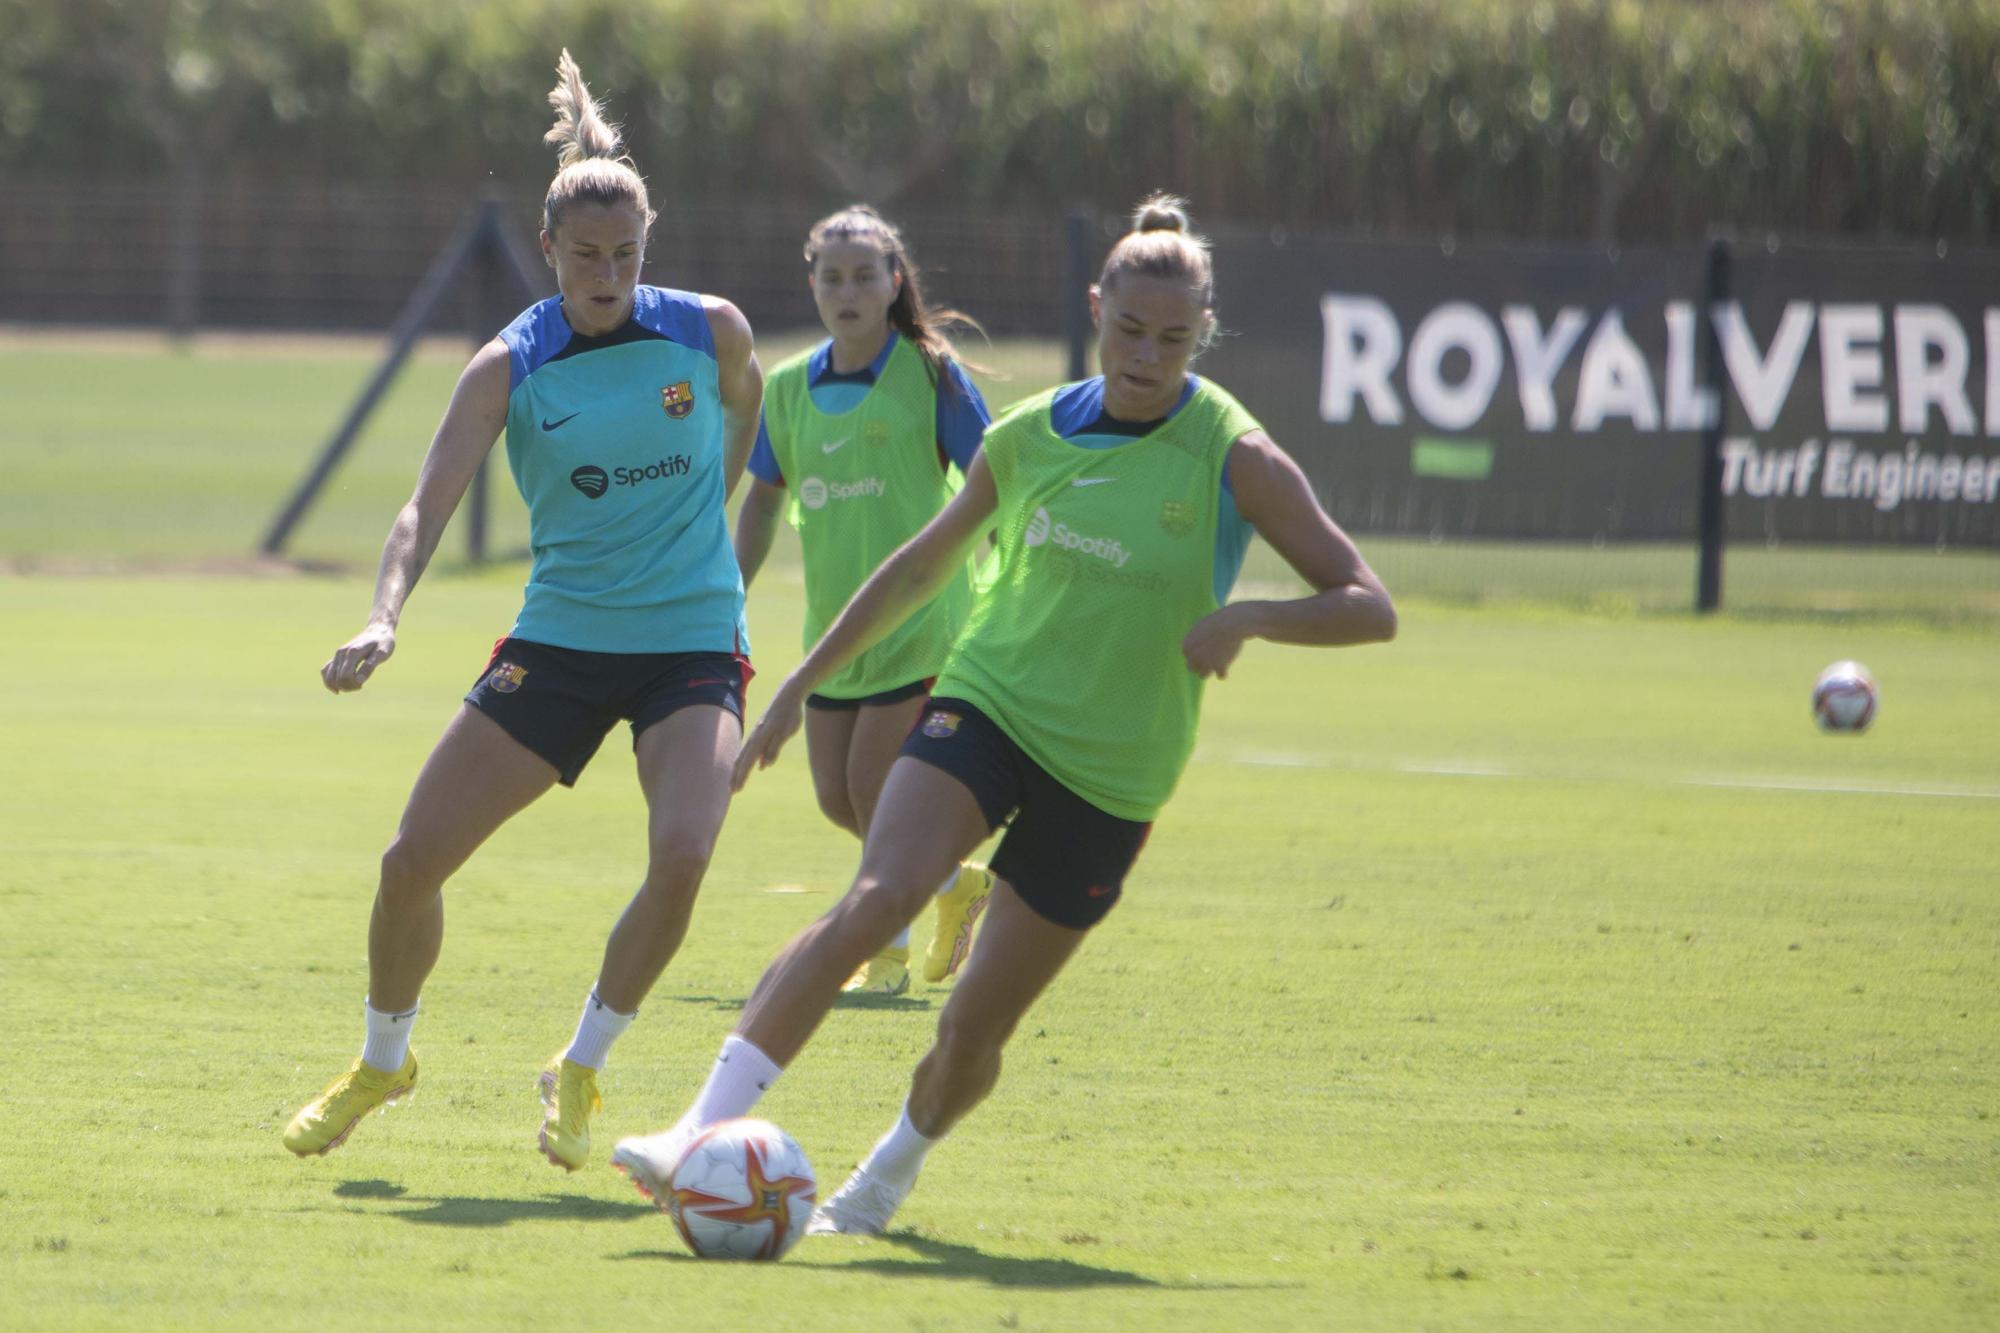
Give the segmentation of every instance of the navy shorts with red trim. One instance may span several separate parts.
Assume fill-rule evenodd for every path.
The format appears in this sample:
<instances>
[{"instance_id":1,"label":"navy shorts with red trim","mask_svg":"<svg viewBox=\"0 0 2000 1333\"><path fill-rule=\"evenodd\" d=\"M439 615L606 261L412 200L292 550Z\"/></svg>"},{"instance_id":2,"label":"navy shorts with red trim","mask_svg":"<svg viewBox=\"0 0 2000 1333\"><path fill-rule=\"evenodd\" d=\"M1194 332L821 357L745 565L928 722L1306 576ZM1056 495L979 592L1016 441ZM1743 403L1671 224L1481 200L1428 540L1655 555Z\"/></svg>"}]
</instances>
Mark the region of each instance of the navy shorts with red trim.
<instances>
[{"instance_id":1,"label":"navy shorts with red trim","mask_svg":"<svg viewBox=\"0 0 2000 1333\"><path fill-rule=\"evenodd\" d=\"M1085 801L1038 764L991 718L969 702L951 697L932 697L901 751L958 779L973 794L991 827L1008 829L989 864L994 874L1007 881L1034 912L1055 924L1077 930L1091 928L1107 915L1122 893L1122 885L1151 831L1151 823L1121 819Z\"/></svg>"},{"instance_id":2,"label":"navy shorts with red trim","mask_svg":"<svg viewBox=\"0 0 2000 1333\"><path fill-rule=\"evenodd\" d=\"M895 688L856 698L836 698L816 693L808 695L805 707L829 711L853 711L865 707L889 705L928 695L935 680L933 676Z\"/></svg>"},{"instance_id":3,"label":"navy shorts with red trim","mask_svg":"<svg viewBox=\"0 0 2000 1333\"><path fill-rule=\"evenodd\" d=\"M572 786L611 728L621 719L630 721L634 742L649 727L685 707L704 704L722 707L742 720L746 687L753 673L748 660L738 654L710 652L650 653L606 653L559 647L511 637L502 639L465 701L498 723L511 737L555 767L562 785Z\"/></svg>"}]
</instances>

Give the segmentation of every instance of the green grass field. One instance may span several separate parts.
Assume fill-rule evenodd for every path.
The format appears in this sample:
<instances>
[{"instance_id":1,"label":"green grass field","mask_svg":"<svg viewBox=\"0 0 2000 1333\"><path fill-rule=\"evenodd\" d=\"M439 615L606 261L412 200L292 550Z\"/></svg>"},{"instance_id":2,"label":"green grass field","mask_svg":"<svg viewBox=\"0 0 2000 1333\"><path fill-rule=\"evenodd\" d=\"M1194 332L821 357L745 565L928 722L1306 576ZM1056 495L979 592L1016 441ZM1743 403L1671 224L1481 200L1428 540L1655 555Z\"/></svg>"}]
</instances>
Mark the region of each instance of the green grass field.
<instances>
[{"instance_id":1,"label":"green grass field","mask_svg":"<svg viewBox=\"0 0 2000 1333\"><path fill-rule=\"evenodd\" d=\"M410 605L397 658L358 696L326 696L315 669L366 613L371 557L414 459L372 434L339 507L317 516L304 547L349 567L328 577L184 572L247 546L367 362L358 356L193 355L201 392L151 414L111 353L71 356L104 391L60 411L26 391L60 373L10 350L0 533L18 564L73 567L111 556L116 574L0 577L9 640L0 703L0 1049L14 1073L0 1150L0 1327L636 1326L886 1328L1990 1328L2000 1322L2000 693L2000 629L1982 618L1622 614L1618 603L1404 594L1398 642L1339 654L1255 645L1209 697L1199 752L1116 911L1021 1030L998 1092L937 1153L887 1239L811 1241L776 1267L702 1265L607 1166L563 1177L535 1149L534 1073L564 1039L643 858L641 805L625 738L612 737L576 791L554 793L500 833L451 885L447 944L417 1031L421 1091L326 1160L294 1161L277 1142L285 1118L357 1051L373 868L418 765L517 605L523 568L435 569ZM771 952L845 885L856 849L817 817L796 748L734 806L688 942L607 1069L598 1149L679 1112ZM761 1109L797 1135L829 1188L890 1120L946 991L921 987L903 1001L842 1007ZM1861 738L1816 734L1805 697L1820 666L1852 655L1883 682L1881 717ZM797 655L801 586L781 560L751 594L762 700ZM394 410L423 438L457 356L420 364Z\"/></svg>"}]
</instances>

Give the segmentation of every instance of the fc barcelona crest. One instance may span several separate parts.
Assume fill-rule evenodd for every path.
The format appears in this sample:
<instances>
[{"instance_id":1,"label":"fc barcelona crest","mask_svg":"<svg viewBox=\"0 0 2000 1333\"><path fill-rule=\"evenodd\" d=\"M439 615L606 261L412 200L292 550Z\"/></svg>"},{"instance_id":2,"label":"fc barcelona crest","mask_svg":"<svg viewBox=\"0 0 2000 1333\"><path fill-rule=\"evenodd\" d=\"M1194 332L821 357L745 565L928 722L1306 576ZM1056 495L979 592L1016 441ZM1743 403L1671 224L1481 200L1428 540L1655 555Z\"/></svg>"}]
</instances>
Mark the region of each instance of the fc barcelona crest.
<instances>
[{"instance_id":1,"label":"fc barcelona crest","mask_svg":"<svg viewBox=\"0 0 2000 1333\"><path fill-rule=\"evenodd\" d=\"M528 673L526 668L510 662L502 662L489 674L486 683L494 692L505 694L510 694L519 689Z\"/></svg>"},{"instance_id":2,"label":"fc barcelona crest","mask_svg":"<svg viewBox=\"0 0 2000 1333\"><path fill-rule=\"evenodd\" d=\"M1184 501L1166 500L1162 506L1160 518L1161 527L1169 536L1182 537L1190 534L1195 528L1195 516L1193 507Z\"/></svg>"},{"instance_id":3,"label":"fc barcelona crest","mask_svg":"<svg viewBox=\"0 0 2000 1333\"><path fill-rule=\"evenodd\" d=\"M929 738L938 739L949 738L955 734L962 719L961 715L943 710L938 710L931 713L922 724L922 733Z\"/></svg>"},{"instance_id":4,"label":"fc barcelona crest","mask_svg":"<svg viewBox=\"0 0 2000 1333\"><path fill-rule=\"evenodd\" d=\"M690 381L681 381L661 388L663 408L669 417L677 420L686 418L694 409L695 399Z\"/></svg>"},{"instance_id":5,"label":"fc barcelona crest","mask_svg":"<svg viewBox=\"0 0 2000 1333\"><path fill-rule=\"evenodd\" d=\"M863 428L863 437L865 442L870 445L880 445L887 444L890 439L890 428L888 423L883 421L871 421L866 423Z\"/></svg>"}]
</instances>

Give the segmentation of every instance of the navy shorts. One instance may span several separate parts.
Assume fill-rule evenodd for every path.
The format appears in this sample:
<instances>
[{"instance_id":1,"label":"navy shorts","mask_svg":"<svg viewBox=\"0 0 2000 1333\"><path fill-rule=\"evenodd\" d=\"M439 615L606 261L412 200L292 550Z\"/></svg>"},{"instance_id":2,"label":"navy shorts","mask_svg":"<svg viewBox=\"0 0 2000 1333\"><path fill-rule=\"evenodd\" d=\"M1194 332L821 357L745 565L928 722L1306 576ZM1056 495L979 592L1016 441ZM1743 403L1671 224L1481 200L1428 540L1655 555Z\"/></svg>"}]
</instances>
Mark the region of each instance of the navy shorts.
<instances>
[{"instance_id":1,"label":"navy shorts","mask_svg":"<svg viewBox=\"0 0 2000 1333\"><path fill-rule=\"evenodd\" d=\"M560 783L572 787L610 729L621 719L630 721L634 742L649 726L690 705L713 704L742 718L744 693L752 673L748 660L737 654L709 652L653 653L606 653L558 647L510 637L501 640L465 701L498 723L511 737L558 769Z\"/></svg>"},{"instance_id":2,"label":"navy shorts","mask_svg":"<svg viewBox=\"0 0 2000 1333\"><path fill-rule=\"evenodd\" d=\"M988 716L966 700L933 696L901 751L958 779L974 795L991 827L1009 826L988 867L1009 883L1033 911L1056 925L1082 930L1098 924L1118 901L1124 880L1139 854L1153 825L1113 816L1078 796L1032 759Z\"/></svg>"},{"instance_id":3,"label":"navy shorts","mask_svg":"<svg viewBox=\"0 0 2000 1333\"><path fill-rule=\"evenodd\" d=\"M898 687L857 698L836 698L816 693L808 695L805 707L830 711L853 711L864 707L889 705L927 695L936 678L930 677Z\"/></svg>"}]
</instances>

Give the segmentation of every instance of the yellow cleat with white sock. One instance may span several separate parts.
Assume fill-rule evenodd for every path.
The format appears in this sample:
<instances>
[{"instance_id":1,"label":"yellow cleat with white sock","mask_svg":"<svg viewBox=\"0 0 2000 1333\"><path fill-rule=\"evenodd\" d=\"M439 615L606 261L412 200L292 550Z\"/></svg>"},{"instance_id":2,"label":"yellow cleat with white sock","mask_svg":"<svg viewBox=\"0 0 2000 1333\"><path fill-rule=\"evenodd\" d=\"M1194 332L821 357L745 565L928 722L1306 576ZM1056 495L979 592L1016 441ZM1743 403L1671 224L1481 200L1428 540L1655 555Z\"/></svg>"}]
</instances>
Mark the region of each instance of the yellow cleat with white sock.
<instances>
[{"instance_id":1,"label":"yellow cleat with white sock","mask_svg":"<svg viewBox=\"0 0 2000 1333\"><path fill-rule=\"evenodd\" d=\"M842 987L843 994L897 996L907 991L910 983L908 963L909 953L907 946L890 946L862 966Z\"/></svg>"},{"instance_id":2,"label":"yellow cleat with white sock","mask_svg":"<svg viewBox=\"0 0 2000 1333\"><path fill-rule=\"evenodd\" d=\"M936 897L936 922L923 962L922 973L926 982L939 983L954 975L969 952L974 928L989 899L995 880L989 868L969 862L960 867L950 888Z\"/></svg>"},{"instance_id":3,"label":"yellow cleat with white sock","mask_svg":"<svg viewBox=\"0 0 2000 1333\"><path fill-rule=\"evenodd\" d=\"M537 1140L548 1161L573 1173L588 1161L590 1146L589 1118L603 1106L596 1082L596 1070L558 1055L551 1059L537 1081L544 1108L544 1118Z\"/></svg>"},{"instance_id":4,"label":"yellow cleat with white sock","mask_svg":"<svg viewBox=\"0 0 2000 1333\"><path fill-rule=\"evenodd\" d=\"M407 1053L401 1068L393 1073L375 1069L357 1058L349 1070L331 1082L324 1091L295 1115L282 1135L285 1147L296 1155L324 1155L343 1144L361 1119L370 1112L381 1109L412 1092L417 1079L417 1063L413 1053Z\"/></svg>"}]
</instances>

